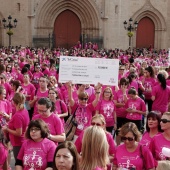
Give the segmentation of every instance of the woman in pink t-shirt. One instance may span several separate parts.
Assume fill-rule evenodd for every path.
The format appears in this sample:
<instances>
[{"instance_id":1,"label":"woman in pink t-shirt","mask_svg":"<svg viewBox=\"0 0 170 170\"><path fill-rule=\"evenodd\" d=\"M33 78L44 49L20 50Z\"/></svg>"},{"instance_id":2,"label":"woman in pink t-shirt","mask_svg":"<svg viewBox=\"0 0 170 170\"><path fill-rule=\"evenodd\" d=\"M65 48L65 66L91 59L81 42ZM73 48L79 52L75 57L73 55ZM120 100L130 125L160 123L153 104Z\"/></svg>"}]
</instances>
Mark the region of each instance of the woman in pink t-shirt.
<instances>
[{"instance_id":1,"label":"woman in pink t-shirt","mask_svg":"<svg viewBox=\"0 0 170 170\"><path fill-rule=\"evenodd\" d=\"M72 83L70 82L67 83L68 90L69 102L70 100L70 105L72 112L71 114L75 114L75 118L77 123L76 133L75 131L74 140L73 138L74 142L77 138L86 127L90 126L91 121L92 117L92 113L97 105L100 97L101 88L101 84L98 84L95 89L97 90L96 93L95 100L91 103L87 104L88 98L88 94L85 92L79 93L78 96L78 103L73 99L72 90Z\"/></svg>"},{"instance_id":2,"label":"woman in pink t-shirt","mask_svg":"<svg viewBox=\"0 0 170 170\"><path fill-rule=\"evenodd\" d=\"M26 170L35 169L40 170L52 169L53 163L52 165L55 149L56 149L56 145L51 141L48 139L47 139L49 132L49 130L46 123L40 119L36 119L38 120L32 120L29 124L27 130L25 134L27 140L25 140L23 144L17 157L16 164L16 170L20 170L22 169Z\"/></svg>"},{"instance_id":3,"label":"woman in pink t-shirt","mask_svg":"<svg viewBox=\"0 0 170 170\"><path fill-rule=\"evenodd\" d=\"M106 130L111 133L112 133L113 129L116 130L117 126L116 108L115 103L113 101L113 96L112 89L110 87L106 87L103 92L102 97L102 98L99 102L96 108L96 114L101 114L105 117L106 123Z\"/></svg>"},{"instance_id":4,"label":"woman in pink t-shirt","mask_svg":"<svg viewBox=\"0 0 170 170\"><path fill-rule=\"evenodd\" d=\"M24 140L24 134L29 123L29 116L28 112L24 107L25 100L25 96L21 93L15 93L15 94L12 100L15 108L16 108L16 112L15 113L12 117L8 124L8 126L3 126L3 128L1 129L5 130L3 131L9 134L9 138L13 147L13 150L15 161L16 159L22 144Z\"/></svg>"},{"instance_id":5,"label":"woman in pink t-shirt","mask_svg":"<svg viewBox=\"0 0 170 170\"><path fill-rule=\"evenodd\" d=\"M60 117L61 120L64 126L64 117L67 117L68 115L68 110L66 105L63 101L59 99L57 90L54 88L50 88L48 92L48 96L51 101L53 102L54 108L54 113L59 117Z\"/></svg>"},{"instance_id":6,"label":"woman in pink t-shirt","mask_svg":"<svg viewBox=\"0 0 170 170\"><path fill-rule=\"evenodd\" d=\"M57 115L52 112L52 103L49 98L46 98L44 97L39 99L37 104L38 104L37 108L38 114L33 117L33 120L37 119L41 119L48 124L48 125L50 132L48 136L48 140L49 139L56 143L57 146L58 144L58 142L64 142L65 140L65 134L64 130L63 125L60 119Z\"/></svg>"},{"instance_id":7,"label":"woman in pink t-shirt","mask_svg":"<svg viewBox=\"0 0 170 170\"><path fill-rule=\"evenodd\" d=\"M161 112L162 114L167 111L168 111L168 103L170 100L170 86L167 86L166 80L163 74L161 73L160 72L157 76L157 79L159 84L153 87L152 93L152 97L151 98L153 102L152 106L152 110Z\"/></svg>"},{"instance_id":8,"label":"woman in pink t-shirt","mask_svg":"<svg viewBox=\"0 0 170 170\"><path fill-rule=\"evenodd\" d=\"M169 150L170 148L170 112L166 112L162 115L161 119L161 123L160 121L161 128L164 132L153 137L153 139L151 141L150 145L150 149L152 153L155 160L155 165L157 165L157 161L169 159L166 155L163 154L162 149L164 147L168 148Z\"/></svg>"},{"instance_id":9,"label":"woman in pink t-shirt","mask_svg":"<svg viewBox=\"0 0 170 170\"><path fill-rule=\"evenodd\" d=\"M108 152L109 147L106 136L105 132L101 127L97 126L91 126L87 127L84 133L83 139L82 142L82 151L80 163L80 169L83 170L105 170L107 169L107 164L109 163L109 159Z\"/></svg>"},{"instance_id":10,"label":"woman in pink t-shirt","mask_svg":"<svg viewBox=\"0 0 170 170\"><path fill-rule=\"evenodd\" d=\"M109 132L106 131L106 122L104 116L101 114L96 114L96 115L92 117L91 125L93 126L97 125L95 126L99 126L102 127L105 131L105 132L109 146L109 155L110 161L113 161L114 155L115 155L116 145L112 136ZM75 142L76 147L79 154L81 154L82 148L82 142L84 134L84 130L79 136Z\"/></svg>"},{"instance_id":11,"label":"woman in pink t-shirt","mask_svg":"<svg viewBox=\"0 0 170 170\"><path fill-rule=\"evenodd\" d=\"M136 124L139 130L140 131L141 131L142 123L142 115L146 115L146 107L145 103L137 94L137 92L135 88L133 86L132 88L128 90L128 97L129 97L125 105L125 106L127 113L126 117L128 122L132 122Z\"/></svg>"},{"instance_id":12,"label":"woman in pink t-shirt","mask_svg":"<svg viewBox=\"0 0 170 170\"><path fill-rule=\"evenodd\" d=\"M141 144L146 146L149 147L151 140L154 136L160 134L162 132L160 124L161 114L161 113L153 111L152 111L148 113L146 123L146 133L145 131L140 142Z\"/></svg>"},{"instance_id":13,"label":"woman in pink t-shirt","mask_svg":"<svg viewBox=\"0 0 170 170\"><path fill-rule=\"evenodd\" d=\"M113 170L119 169L120 168L129 170L133 168L133 169L138 170L146 169L147 170L153 170L155 169L154 160L152 154L148 148L139 144L140 137L141 135L137 127L134 123L130 122L122 126L122 127L119 134L121 137L122 142L123 140L123 144L119 145L116 150L116 153L114 159L114 165Z\"/></svg>"}]
</instances>

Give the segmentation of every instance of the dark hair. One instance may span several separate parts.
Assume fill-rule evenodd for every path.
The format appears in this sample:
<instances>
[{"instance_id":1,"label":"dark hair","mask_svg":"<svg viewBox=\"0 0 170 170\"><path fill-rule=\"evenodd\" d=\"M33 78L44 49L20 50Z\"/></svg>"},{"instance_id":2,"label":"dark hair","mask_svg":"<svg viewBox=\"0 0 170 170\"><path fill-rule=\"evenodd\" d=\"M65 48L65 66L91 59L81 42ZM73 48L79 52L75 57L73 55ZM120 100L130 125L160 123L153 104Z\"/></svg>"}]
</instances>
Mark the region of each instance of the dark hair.
<instances>
[{"instance_id":1,"label":"dark hair","mask_svg":"<svg viewBox=\"0 0 170 170\"><path fill-rule=\"evenodd\" d=\"M120 81L120 85L128 85L129 84L129 80L125 78L121 78Z\"/></svg>"},{"instance_id":2,"label":"dark hair","mask_svg":"<svg viewBox=\"0 0 170 170\"><path fill-rule=\"evenodd\" d=\"M158 131L161 132L162 132L160 124L161 116L162 115L154 111L152 111L148 113L146 123L146 131L149 132L150 130L150 128L148 126L148 119L151 118L159 120L158 121Z\"/></svg>"},{"instance_id":3,"label":"dark hair","mask_svg":"<svg viewBox=\"0 0 170 170\"><path fill-rule=\"evenodd\" d=\"M23 67L21 71L22 74L24 74L28 72L28 68L27 67Z\"/></svg>"},{"instance_id":4,"label":"dark hair","mask_svg":"<svg viewBox=\"0 0 170 170\"><path fill-rule=\"evenodd\" d=\"M136 74L134 73L130 73L127 78L128 78L130 84L131 84L133 79L136 78Z\"/></svg>"},{"instance_id":5,"label":"dark hair","mask_svg":"<svg viewBox=\"0 0 170 170\"><path fill-rule=\"evenodd\" d=\"M31 120L26 131L25 136L27 139L32 139L30 135L30 130L33 126L34 127L40 128L41 132L41 137L44 138L48 137L49 132L50 132L48 128L48 125L41 119L37 119L35 120Z\"/></svg>"},{"instance_id":6,"label":"dark hair","mask_svg":"<svg viewBox=\"0 0 170 170\"><path fill-rule=\"evenodd\" d=\"M10 69L11 68L9 72L11 73L12 72L12 68L11 64L8 64L6 67L6 73L7 71L7 67L8 69L10 65Z\"/></svg>"},{"instance_id":7,"label":"dark hair","mask_svg":"<svg viewBox=\"0 0 170 170\"><path fill-rule=\"evenodd\" d=\"M159 81L161 84L161 86L165 91L166 87L166 80L164 75L160 73L157 75L158 82Z\"/></svg>"},{"instance_id":8,"label":"dark hair","mask_svg":"<svg viewBox=\"0 0 170 170\"><path fill-rule=\"evenodd\" d=\"M54 165L53 169L56 170L57 170L55 159L56 155L59 150L64 148L68 149L73 157L73 165L72 170L79 170L79 164L78 153L76 148L74 144L70 141L66 141L62 143L58 145L58 146L55 151L53 162L53 167Z\"/></svg>"},{"instance_id":9,"label":"dark hair","mask_svg":"<svg viewBox=\"0 0 170 170\"><path fill-rule=\"evenodd\" d=\"M44 98L40 98L38 101L38 104L41 105L45 105L48 110L51 106L52 108L52 103L49 98L43 97Z\"/></svg>"},{"instance_id":10,"label":"dark hair","mask_svg":"<svg viewBox=\"0 0 170 170\"><path fill-rule=\"evenodd\" d=\"M20 85L21 87L21 84L19 80L13 80L12 79L11 84L17 88L14 90L17 90Z\"/></svg>"},{"instance_id":11,"label":"dark hair","mask_svg":"<svg viewBox=\"0 0 170 170\"><path fill-rule=\"evenodd\" d=\"M149 72L151 77L154 78L155 78L155 73L153 67L149 66L144 69Z\"/></svg>"},{"instance_id":12,"label":"dark hair","mask_svg":"<svg viewBox=\"0 0 170 170\"><path fill-rule=\"evenodd\" d=\"M128 90L128 94L137 95L137 92L135 88L133 87L132 87Z\"/></svg>"}]
</instances>

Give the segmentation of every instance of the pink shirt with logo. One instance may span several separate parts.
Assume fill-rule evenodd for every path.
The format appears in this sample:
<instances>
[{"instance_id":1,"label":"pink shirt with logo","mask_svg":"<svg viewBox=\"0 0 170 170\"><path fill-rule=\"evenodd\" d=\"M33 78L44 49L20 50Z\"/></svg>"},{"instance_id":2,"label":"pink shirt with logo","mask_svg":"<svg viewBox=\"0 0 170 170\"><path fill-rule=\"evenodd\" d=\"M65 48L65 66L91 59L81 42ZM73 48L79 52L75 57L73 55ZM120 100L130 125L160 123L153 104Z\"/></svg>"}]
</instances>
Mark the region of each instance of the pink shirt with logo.
<instances>
[{"instance_id":1,"label":"pink shirt with logo","mask_svg":"<svg viewBox=\"0 0 170 170\"><path fill-rule=\"evenodd\" d=\"M96 110L98 110L100 114L101 114L105 117L106 123L106 127L109 127L114 125L114 113L116 110L116 108L114 102L111 100L107 101L107 100L102 99L98 104L96 108Z\"/></svg>"},{"instance_id":2,"label":"pink shirt with logo","mask_svg":"<svg viewBox=\"0 0 170 170\"><path fill-rule=\"evenodd\" d=\"M53 113L48 117L44 117L40 114L35 115L33 118L33 120L40 119L41 119L48 125L50 132L51 135L60 135L65 132L64 131L63 125L59 117L57 116ZM58 144L58 142L54 142L57 144Z\"/></svg>"},{"instance_id":3,"label":"pink shirt with logo","mask_svg":"<svg viewBox=\"0 0 170 170\"><path fill-rule=\"evenodd\" d=\"M129 108L135 109L141 111L146 112L146 107L145 103L141 98L137 97L136 99L128 99L127 103L126 101L125 107L126 109ZM135 112L131 113L129 112L127 112L127 114L126 118L132 120L142 120L142 114Z\"/></svg>"},{"instance_id":4,"label":"pink shirt with logo","mask_svg":"<svg viewBox=\"0 0 170 170\"><path fill-rule=\"evenodd\" d=\"M165 90L159 85L155 86L154 85L152 92L152 96L156 97L155 98L155 100L153 102L152 106L152 110L159 111L162 113L166 112L167 110L168 112L168 103L170 99L170 86L166 86L166 89Z\"/></svg>"},{"instance_id":5,"label":"pink shirt with logo","mask_svg":"<svg viewBox=\"0 0 170 170\"><path fill-rule=\"evenodd\" d=\"M44 138L43 140L39 142L35 142L32 140L28 140L24 141L24 142L17 157L17 159L22 160L23 162L23 169L26 170L34 169L39 170L43 170L47 168L47 163L49 162L53 162L54 153L55 153L56 146L53 142L48 139Z\"/></svg>"},{"instance_id":6,"label":"pink shirt with logo","mask_svg":"<svg viewBox=\"0 0 170 170\"><path fill-rule=\"evenodd\" d=\"M109 146L109 155L111 155L115 154L116 149L116 145L114 141L113 137L110 133L106 132L106 135ZM83 130L82 132L79 136L75 142L75 145L77 149L78 153L81 153L82 145L82 143L84 132Z\"/></svg>"},{"instance_id":7,"label":"pink shirt with logo","mask_svg":"<svg viewBox=\"0 0 170 170\"><path fill-rule=\"evenodd\" d=\"M145 80L143 84L143 85L145 89L146 90L142 93L145 95L145 99L151 99L152 94L151 93L150 91L147 91L151 89L151 91L154 85L155 85L156 81L155 79L151 77L152 78L145 78Z\"/></svg>"},{"instance_id":8,"label":"pink shirt with logo","mask_svg":"<svg viewBox=\"0 0 170 170\"><path fill-rule=\"evenodd\" d=\"M36 89L35 88L33 84L31 83L27 85L22 84L23 92L23 94L28 95L30 96L25 99L27 100L28 102L31 98L32 100L35 94Z\"/></svg>"},{"instance_id":9,"label":"pink shirt with logo","mask_svg":"<svg viewBox=\"0 0 170 170\"><path fill-rule=\"evenodd\" d=\"M87 127L91 125L92 113L95 109L93 105L91 104L93 103L88 104L85 106L79 105L79 104L75 102L75 103L73 107L71 107L72 111L72 115L75 111L76 110L75 116L77 124L77 126L76 130L75 135L79 136L83 130Z\"/></svg>"},{"instance_id":10,"label":"pink shirt with logo","mask_svg":"<svg viewBox=\"0 0 170 170\"><path fill-rule=\"evenodd\" d=\"M16 136L10 133L9 132L9 136L12 146L21 146L24 140L24 134L28 125L30 120L29 119L29 115L27 110L25 109L17 111L16 112L12 117L8 124L9 129L13 130L20 129L21 127L22 131L22 135L20 136Z\"/></svg>"},{"instance_id":11,"label":"pink shirt with logo","mask_svg":"<svg viewBox=\"0 0 170 170\"><path fill-rule=\"evenodd\" d=\"M162 148L165 147L170 149L170 141L165 138L162 133L160 134L159 134L153 137L150 143L150 146L149 147L152 153L154 158L155 158L156 161L161 160L166 160L166 156L164 156L162 152Z\"/></svg>"},{"instance_id":12,"label":"pink shirt with logo","mask_svg":"<svg viewBox=\"0 0 170 170\"><path fill-rule=\"evenodd\" d=\"M115 100L119 103L125 104L124 97L122 90L118 90L115 94L114 96L114 100ZM127 114L125 106L121 107L116 107L116 113L117 117L127 118L126 117Z\"/></svg>"},{"instance_id":13,"label":"pink shirt with logo","mask_svg":"<svg viewBox=\"0 0 170 170\"><path fill-rule=\"evenodd\" d=\"M118 168L127 168L125 169L135 168L135 170L142 170L145 165L146 170L147 169L151 169L154 168L154 160L152 154L149 149L145 146L143 146L140 144L139 143L135 151L131 152L129 152L126 148L125 144L122 144L117 147L115 156L114 160L114 164L118 166ZM145 158L142 158L142 154L143 156ZM142 149L139 148L142 146Z\"/></svg>"},{"instance_id":14,"label":"pink shirt with logo","mask_svg":"<svg viewBox=\"0 0 170 170\"><path fill-rule=\"evenodd\" d=\"M141 141L140 139L140 144L147 146L149 149L150 143L153 137L150 137L149 132L145 132L143 135ZM160 134L160 133L159 131L156 135Z\"/></svg>"}]
</instances>

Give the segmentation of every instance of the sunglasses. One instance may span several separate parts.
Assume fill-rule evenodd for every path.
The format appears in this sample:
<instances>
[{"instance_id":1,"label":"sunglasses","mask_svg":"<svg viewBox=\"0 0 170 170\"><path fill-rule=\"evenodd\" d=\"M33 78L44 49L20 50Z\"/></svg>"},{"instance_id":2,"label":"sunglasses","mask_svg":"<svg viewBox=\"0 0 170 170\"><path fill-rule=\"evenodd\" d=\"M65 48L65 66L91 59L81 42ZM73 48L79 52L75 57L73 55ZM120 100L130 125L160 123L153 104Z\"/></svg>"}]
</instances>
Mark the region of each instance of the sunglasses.
<instances>
[{"instance_id":1,"label":"sunglasses","mask_svg":"<svg viewBox=\"0 0 170 170\"><path fill-rule=\"evenodd\" d=\"M2 77L0 77L0 79L5 79Z\"/></svg>"},{"instance_id":2,"label":"sunglasses","mask_svg":"<svg viewBox=\"0 0 170 170\"><path fill-rule=\"evenodd\" d=\"M87 101L89 99L87 98L80 98L80 100L82 100L83 102L83 100Z\"/></svg>"},{"instance_id":3,"label":"sunglasses","mask_svg":"<svg viewBox=\"0 0 170 170\"><path fill-rule=\"evenodd\" d=\"M129 141L133 141L134 139L135 138L127 137L121 137L121 140L124 141L128 140Z\"/></svg>"},{"instance_id":4,"label":"sunglasses","mask_svg":"<svg viewBox=\"0 0 170 170\"><path fill-rule=\"evenodd\" d=\"M165 123L170 122L170 120L164 119L159 120L163 123Z\"/></svg>"},{"instance_id":5,"label":"sunglasses","mask_svg":"<svg viewBox=\"0 0 170 170\"><path fill-rule=\"evenodd\" d=\"M99 126L103 126L99 123L92 122L91 125L94 126L94 125Z\"/></svg>"}]
</instances>

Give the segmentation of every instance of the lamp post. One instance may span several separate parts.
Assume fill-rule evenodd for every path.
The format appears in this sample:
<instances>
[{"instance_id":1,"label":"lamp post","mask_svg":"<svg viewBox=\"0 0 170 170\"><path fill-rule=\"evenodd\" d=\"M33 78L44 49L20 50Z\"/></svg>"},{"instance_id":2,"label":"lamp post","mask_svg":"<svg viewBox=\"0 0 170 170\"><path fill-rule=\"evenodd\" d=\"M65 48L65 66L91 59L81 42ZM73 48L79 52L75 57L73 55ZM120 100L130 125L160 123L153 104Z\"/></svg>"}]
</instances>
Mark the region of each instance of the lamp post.
<instances>
[{"instance_id":1,"label":"lamp post","mask_svg":"<svg viewBox=\"0 0 170 170\"><path fill-rule=\"evenodd\" d=\"M124 24L125 31L126 30L129 32L127 34L129 38L129 47L131 47L131 38L133 35L133 30L136 30L138 25L138 23L136 20L133 24L133 19L131 18L130 17L129 22L128 24L125 19Z\"/></svg>"},{"instance_id":2,"label":"lamp post","mask_svg":"<svg viewBox=\"0 0 170 170\"><path fill-rule=\"evenodd\" d=\"M11 15L8 16L8 20L7 22L5 18L2 20L4 28L4 29L8 28L7 35L8 33L9 39L9 46L11 46L11 36L13 35L12 28L16 28L17 24L18 21L15 19L13 21L13 25L12 23L12 19Z\"/></svg>"}]
</instances>

